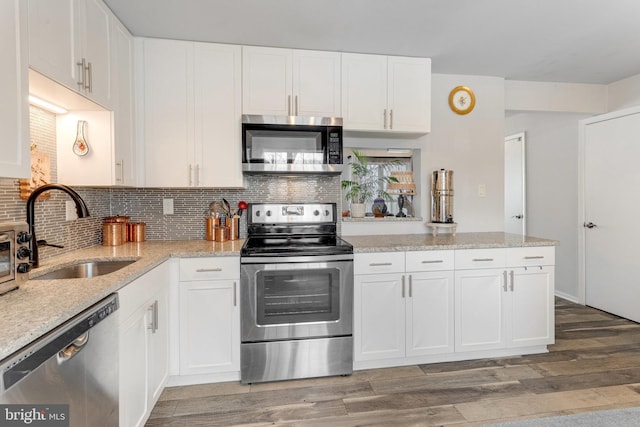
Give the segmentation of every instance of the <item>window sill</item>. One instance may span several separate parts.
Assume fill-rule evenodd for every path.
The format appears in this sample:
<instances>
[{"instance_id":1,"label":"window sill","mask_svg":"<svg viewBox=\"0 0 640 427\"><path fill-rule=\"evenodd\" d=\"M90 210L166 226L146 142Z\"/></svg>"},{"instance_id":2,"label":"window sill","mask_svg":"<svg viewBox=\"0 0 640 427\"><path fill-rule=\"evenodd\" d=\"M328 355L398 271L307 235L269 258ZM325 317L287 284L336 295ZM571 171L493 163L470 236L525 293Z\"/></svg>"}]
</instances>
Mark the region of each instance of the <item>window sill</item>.
<instances>
[{"instance_id":1,"label":"window sill","mask_svg":"<svg viewBox=\"0 0 640 427\"><path fill-rule=\"evenodd\" d=\"M371 217L358 218L346 217L342 217L342 222L404 222L408 222L423 221L423 217L401 217L389 216L381 217L375 218L377 217L369 216Z\"/></svg>"}]
</instances>

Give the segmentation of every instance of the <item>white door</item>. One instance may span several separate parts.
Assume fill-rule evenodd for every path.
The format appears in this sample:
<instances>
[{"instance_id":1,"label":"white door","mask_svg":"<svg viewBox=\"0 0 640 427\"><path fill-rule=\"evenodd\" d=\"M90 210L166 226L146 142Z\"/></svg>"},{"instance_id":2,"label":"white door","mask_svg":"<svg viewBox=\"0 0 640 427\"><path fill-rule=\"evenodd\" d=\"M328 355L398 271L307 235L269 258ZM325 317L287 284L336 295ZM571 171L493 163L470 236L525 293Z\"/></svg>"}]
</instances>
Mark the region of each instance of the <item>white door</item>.
<instances>
[{"instance_id":1,"label":"white door","mask_svg":"<svg viewBox=\"0 0 640 427\"><path fill-rule=\"evenodd\" d=\"M585 211L584 215L585 269L585 299L587 305L640 322L640 281L638 277L638 262L637 241L640 236L640 224L637 220L640 216L640 200L635 193L640 186L640 170L637 165L640 154L640 112L588 124L584 128L584 183Z\"/></svg>"},{"instance_id":2,"label":"white door","mask_svg":"<svg viewBox=\"0 0 640 427\"><path fill-rule=\"evenodd\" d=\"M505 138L505 193L504 226L505 232L526 235L526 218L525 213L526 195L525 191L526 187L525 182L525 133L519 133Z\"/></svg>"}]
</instances>

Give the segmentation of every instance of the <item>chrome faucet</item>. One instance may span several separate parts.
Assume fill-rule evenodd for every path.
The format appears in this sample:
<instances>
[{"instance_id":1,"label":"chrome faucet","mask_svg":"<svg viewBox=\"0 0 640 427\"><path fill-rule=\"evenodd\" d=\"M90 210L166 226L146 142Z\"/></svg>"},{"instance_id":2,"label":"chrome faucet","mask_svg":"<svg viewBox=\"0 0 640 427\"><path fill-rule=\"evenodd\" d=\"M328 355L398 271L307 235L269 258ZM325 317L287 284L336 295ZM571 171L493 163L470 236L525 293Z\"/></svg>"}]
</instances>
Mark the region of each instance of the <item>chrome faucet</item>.
<instances>
[{"instance_id":1,"label":"chrome faucet","mask_svg":"<svg viewBox=\"0 0 640 427\"><path fill-rule=\"evenodd\" d=\"M59 184L46 184L33 190L27 201L26 207L27 209L27 221L29 228L29 233L31 237L30 244L31 253L30 256L30 263L34 269L39 266L39 260L38 247L34 224L35 219L34 210L34 205L37 198L43 192L51 190L59 190L68 194L75 203L78 216L80 218L88 217L89 213L86 204L76 191L67 186Z\"/></svg>"}]
</instances>

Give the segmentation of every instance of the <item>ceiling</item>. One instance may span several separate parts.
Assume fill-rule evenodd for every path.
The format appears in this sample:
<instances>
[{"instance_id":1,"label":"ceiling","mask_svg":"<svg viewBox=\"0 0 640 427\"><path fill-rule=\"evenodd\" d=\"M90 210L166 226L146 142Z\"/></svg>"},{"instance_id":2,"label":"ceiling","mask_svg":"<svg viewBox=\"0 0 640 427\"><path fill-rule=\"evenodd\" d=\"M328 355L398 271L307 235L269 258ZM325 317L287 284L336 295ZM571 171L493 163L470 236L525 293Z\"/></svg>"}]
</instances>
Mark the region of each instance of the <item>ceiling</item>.
<instances>
[{"instance_id":1,"label":"ceiling","mask_svg":"<svg viewBox=\"0 0 640 427\"><path fill-rule=\"evenodd\" d=\"M104 0L107 4L135 36L334 51L430 57L434 73L497 76L513 80L607 84L640 73L640 0L297 0Z\"/></svg>"}]
</instances>

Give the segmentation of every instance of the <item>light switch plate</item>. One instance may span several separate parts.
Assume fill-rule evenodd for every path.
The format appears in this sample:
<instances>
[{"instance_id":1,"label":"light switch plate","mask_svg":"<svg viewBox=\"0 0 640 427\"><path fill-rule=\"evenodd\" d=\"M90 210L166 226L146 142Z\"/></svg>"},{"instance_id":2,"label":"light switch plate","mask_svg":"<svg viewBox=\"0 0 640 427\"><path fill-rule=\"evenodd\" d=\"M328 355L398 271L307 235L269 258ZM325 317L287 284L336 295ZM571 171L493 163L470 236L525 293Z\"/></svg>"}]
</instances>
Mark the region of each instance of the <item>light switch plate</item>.
<instances>
[{"instance_id":1,"label":"light switch plate","mask_svg":"<svg viewBox=\"0 0 640 427\"><path fill-rule=\"evenodd\" d=\"M174 200L172 199L163 199L163 214L166 215L173 215L174 213Z\"/></svg>"}]
</instances>

